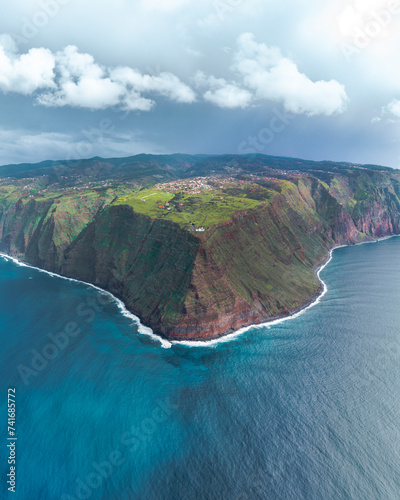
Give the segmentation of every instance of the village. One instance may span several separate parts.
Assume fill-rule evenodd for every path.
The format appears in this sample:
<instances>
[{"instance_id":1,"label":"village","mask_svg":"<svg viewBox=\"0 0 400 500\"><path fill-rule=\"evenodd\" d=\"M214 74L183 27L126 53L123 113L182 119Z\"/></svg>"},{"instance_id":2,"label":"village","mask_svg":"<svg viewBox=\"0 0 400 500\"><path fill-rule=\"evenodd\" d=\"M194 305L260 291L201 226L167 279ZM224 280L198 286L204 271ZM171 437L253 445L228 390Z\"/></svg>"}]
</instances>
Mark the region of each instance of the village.
<instances>
[{"instance_id":1,"label":"village","mask_svg":"<svg viewBox=\"0 0 400 500\"><path fill-rule=\"evenodd\" d=\"M211 190L216 188L208 183L208 181L212 180L212 177L197 177L184 180L179 180L161 184L155 186L156 190L171 192L183 191L187 194L199 194L206 190Z\"/></svg>"},{"instance_id":2,"label":"village","mask_svg":"<svg viewBox=\"0 0 400 500\"><path fill-rule=\"evenodd\" d=\"M177 192L182 191L186 194L199 194L205 191L209 191L219 189L224 189L227 184L234 184L238 187L244 186L250 182L256 182L258 178L256 174L249 174L247 179L245 180L230 176L216 175L213 176L199 177L173 181L156 185L155 189L166 192Z\"/></svg>"}]
</instances>

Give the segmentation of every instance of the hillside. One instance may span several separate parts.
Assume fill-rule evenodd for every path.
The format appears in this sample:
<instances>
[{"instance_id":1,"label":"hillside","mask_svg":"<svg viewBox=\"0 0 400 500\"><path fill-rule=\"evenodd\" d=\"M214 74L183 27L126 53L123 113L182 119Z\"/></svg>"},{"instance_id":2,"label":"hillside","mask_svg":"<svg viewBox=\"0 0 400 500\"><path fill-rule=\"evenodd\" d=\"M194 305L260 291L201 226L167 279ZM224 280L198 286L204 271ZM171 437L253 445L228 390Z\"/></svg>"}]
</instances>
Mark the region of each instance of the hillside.
<instances>
[{"instance_id":1,"label":"hillside","mask_svg":"<svg viewBox=\"0 0 400 500\"><path fill-rule=\"evenodd\" d=\"M115 294L155 332L172 339L201 339L218 337L241 327L289 314L311 301L321 289L315 271L325 260L331 247L341 244L351 244L400 233L400 174L386 167L354 165L263 156L232 156L180 155L162 156L140 155L136 157L117 159L99 159L0 167L0 250L41 268L95 284Z\"/></svg>"}]
</instances>

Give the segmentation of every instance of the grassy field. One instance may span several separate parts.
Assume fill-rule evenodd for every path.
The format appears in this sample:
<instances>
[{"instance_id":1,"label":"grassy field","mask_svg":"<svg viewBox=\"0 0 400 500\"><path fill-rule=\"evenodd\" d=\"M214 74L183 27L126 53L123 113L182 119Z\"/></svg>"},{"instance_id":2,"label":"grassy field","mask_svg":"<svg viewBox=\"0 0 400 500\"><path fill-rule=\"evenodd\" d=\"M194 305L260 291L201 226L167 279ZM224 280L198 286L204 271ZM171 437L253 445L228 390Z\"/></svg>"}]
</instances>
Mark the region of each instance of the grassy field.
<instances>
[{"instance_id":1,"label":"grassy field","mask_svg":"<svg viewBox=\"0 0 400 500\"><path fill-rule=\"evenodd\" d=\"M249 210L266 203L275 191L267 188L245 182L227 182L222 186L209 186L199 192L173 190L169 191L163 187L154 187L137 190L133 190L122 185L116 187L103 189L89 188L43 189L40 184L25 186L23 182L18 182L17 185L0 184L0 198L7 204L14 198L19 198L22 193L23 205L32 199L41 202L53 201L55 210L54 214L55 220L62 219L66 227L70 226L73 233L80 220L87 221L98 210L101 205L112 203L116 205L129 205L138 213L150 216L155 219L165 219L176 223L186 229L190 229L192 222L196 228L202 227L206 230L215 225L228 220L237 212ZM53 213L53 209L48 212L47 219Z\"/></svg>"},{"instance_id":2,"label":"grassy field","mask_svg":"<svg viewBox=\"0 0 400 500\"><path fill-rule=\"evenodd\" d=\"M229 195L225 193L217 191L204 191L200 193L192 194L188 194L184 192L167 192L154 189L146 189L120 196L113 204L119 204L130 205L136 212L151 216L153 218L161 218L175 222L188 230L192 222L197 227L203 227L207 229L214 225L230 219L237 211L252 209L262 204L265 200L255 200L246 197L245 192L241 197Z\"/></svg>"}]
</instances>

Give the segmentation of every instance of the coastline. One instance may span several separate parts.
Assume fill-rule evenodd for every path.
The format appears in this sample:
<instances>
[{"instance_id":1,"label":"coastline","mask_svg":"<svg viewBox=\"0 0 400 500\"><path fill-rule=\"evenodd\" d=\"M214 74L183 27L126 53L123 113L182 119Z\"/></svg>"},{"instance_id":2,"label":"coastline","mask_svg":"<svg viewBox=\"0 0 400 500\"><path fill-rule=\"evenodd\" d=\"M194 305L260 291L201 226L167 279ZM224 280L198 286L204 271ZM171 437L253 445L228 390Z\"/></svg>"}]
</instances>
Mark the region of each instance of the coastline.
<instances>
[{"instance_id":1,"label":"coastline","mask_svg":"<svg viewBox=\"0 0 400 500\"><path fill-rule=\"evenodd\" d=\"M27 263L7 254L0 252L0 258L12 260L16 265L23 267L27 267L43 273L45 273L51 276L77 283L80 283L93 288L100 292L109 296L114 300L120 310L122 315L132 320L137 325L139 334L148 336L160 343L162 348L170 348L171 344L168 340L154 333L152 329L143 325L139 317L129 311L121 299L117 297L110 292L99 287L97 285L73 278L69 278L50 271L45 270Z\"/></svg>"},{"instance_id":2,"label":"coastline","mask_svg":"<svg viewBox=\"0 0 400 500\"><path fill-rule=\"evenodd\" d=\"M260 323L248 325L221 337L209 340L188 340L178 341L171 340L172 345L184 345L190 347L199 347L214 346L220 343L225 343L234 340L246 332L253 329L259 329L272 326L298 317L312 307L318 304L328 290L326 283L320 278L320 274L325 267L330 263L333 257L333 251L336 249L352 245L340 245L330 250L328 256L325 261L315 270L315 274L320 282L322 289L320 293L319 293L304 304L300 305L290 313L281 317L273 317Z\"/></svg>"},{"instance_id":3,"label":"coastline","mask_svg":"<svg viewBox=\"0 0 400 500\"><path fill-rule=\"evenodd\" d=\"M249 330L256 329L273 326L289 320L297 318L311 308L318 304L327 292L328 288L325 282L320 278L320 274L332 260L334 251L341 248L352 247L358 246L371 243L377 243L396 237L400 237L400 234L394 234L392 235L348 245L338 245L329 250L329 253L325 261L315 269L315 273L322 286L322 291L308 301L295 309L290 313L284 316L276 318L271 318L260 323L248 325L233 332L217 338L209 340L171 340L172 345L184 345L190 347L201 347L214 346L220 343L230 342Z\"/></svg>"},{"instance_id":4,"label":"coastline","mask_svg":"<svg viewBox=\"0 0 400 500\"><path fill-rule=\"evenodd\" d=\"M328 291L326 283L321 279L320 274L332 260L334 251L340 248L355 246L371 243L378 243L400 235L391 235L376 239L373 239L350 245L338 245L329 250L329 253L325 261L319 266L314 271L323 289L315 296L305 303L299 306L287 315L280 317L273 317L260 323L248 325L237 330L217 338L208 340L169 340L160 335L156 334L150 327L143 325L139 317L129 311L123 301L110 292L90 283L73 278L69 278L50 271L45 270L27 263L7 254L0 252L0 257L6 260L10 259L19 266L31 268L54 277L60 278L77 283L80 283L93 288L111 297L115 302L123 315L133 321L137 326L139 335L146 335L159 343L162 348L170 348L174 345L178 345L190 347L214 347L219 344L233 341L247 331L254 329L268 328L275 325L298 317L305 312L319 303Z\"/></svg>"}]
</instances>

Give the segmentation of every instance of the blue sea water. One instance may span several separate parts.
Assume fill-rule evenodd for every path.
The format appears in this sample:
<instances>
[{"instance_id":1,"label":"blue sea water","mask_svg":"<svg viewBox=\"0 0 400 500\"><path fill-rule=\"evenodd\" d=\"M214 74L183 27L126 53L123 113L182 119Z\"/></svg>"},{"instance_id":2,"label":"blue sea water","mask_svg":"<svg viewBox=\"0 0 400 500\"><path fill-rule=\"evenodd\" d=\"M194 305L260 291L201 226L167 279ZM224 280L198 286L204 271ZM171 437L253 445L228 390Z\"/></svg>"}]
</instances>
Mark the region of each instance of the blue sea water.
<instances>
[{"instance_id":1,"label":"blue sea water","mask_svg":"<svg viewBox=\"0 0 400 500\"><path fill-rule=\"evenodd\" d=\"M161 346L157 339L138 333L138 326L110 297L87 285L56 277L0 258L0 354L1 498L53 500L57 499L234 500L256 499L309 500L399 500L400 490L400 237L378 243L337 249L330 264L320 273L329 290L319 304L295 318L273 326L253 328L229 342L197 347L183 345ZM7 492L7 389L15 386L17 410L16 493Z\"/></svg>"}]
</instances>

